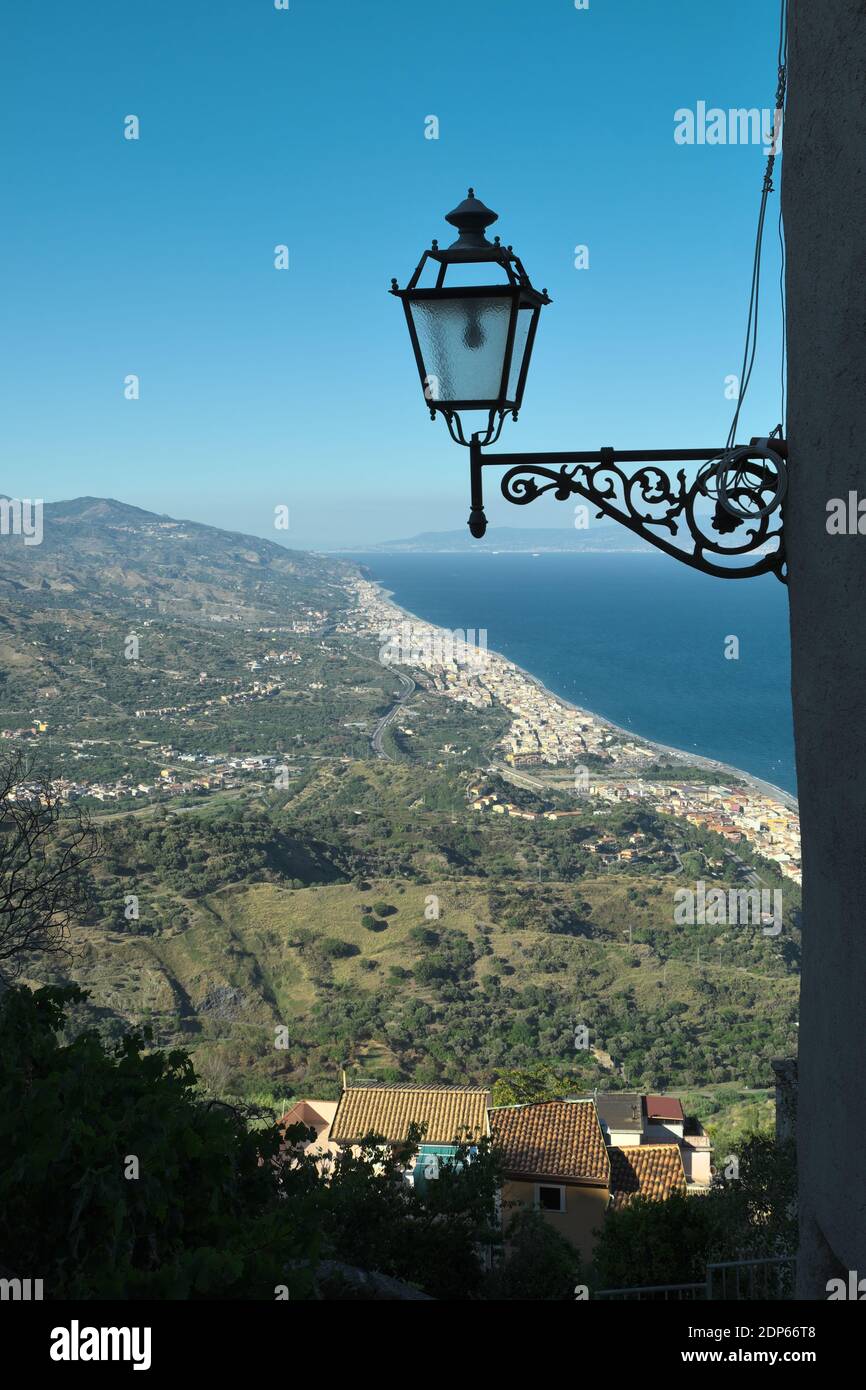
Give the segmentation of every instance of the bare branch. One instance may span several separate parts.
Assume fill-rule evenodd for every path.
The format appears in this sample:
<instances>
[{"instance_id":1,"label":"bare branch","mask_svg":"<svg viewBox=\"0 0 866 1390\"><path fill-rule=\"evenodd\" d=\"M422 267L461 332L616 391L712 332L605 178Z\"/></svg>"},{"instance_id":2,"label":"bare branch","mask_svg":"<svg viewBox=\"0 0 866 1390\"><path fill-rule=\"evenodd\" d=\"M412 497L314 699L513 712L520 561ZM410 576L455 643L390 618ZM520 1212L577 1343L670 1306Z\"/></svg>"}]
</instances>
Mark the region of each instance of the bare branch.
<instances>
[{"instance_id":1,"label":"bare branch","mask_svg":"<svg viewBox=\"0 0 866 1390\"><path fill-rule=\"evenodd\" d=\"M68 953L67 941L71 927L88 908L89 865L100 856L99 839L88 814L78 805L64 806L61 795L47 775L36 771L19 751L0 758L0 980L8 982L19 976L29 955L46 952Z\"/></svg>"}]
</instances>

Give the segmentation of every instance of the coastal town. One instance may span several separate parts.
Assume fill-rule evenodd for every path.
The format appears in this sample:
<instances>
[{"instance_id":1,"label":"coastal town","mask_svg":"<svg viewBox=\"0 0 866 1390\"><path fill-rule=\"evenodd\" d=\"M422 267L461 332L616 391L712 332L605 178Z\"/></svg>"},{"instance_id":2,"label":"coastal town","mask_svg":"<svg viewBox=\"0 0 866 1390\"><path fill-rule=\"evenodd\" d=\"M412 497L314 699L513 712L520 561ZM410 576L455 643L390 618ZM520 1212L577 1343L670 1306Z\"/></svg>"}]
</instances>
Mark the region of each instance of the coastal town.
<instances>
[{"instance_id":1,"label":"coastal town","mask_svg":"<svg viewBox=\"0 0 866 1390\"><path fill-rule=\"evenodd\" d=\"M418 618L392 602L377 583L360 577L349 582L350 609L335 620L325 611L307 611L284 629L262 629L261 635L271 639L288 631L321 640L329 633L378 648L379 661L385 668L408 668L423 690L482 712L498 706L510 715L510 724L494 754L495 764L505 776L531 790L568 790L575 807L533 812L495 794L469 796L474 811L522 819L560 819L583 814L588 802L599 807L631 801L721 835L735 855L737 844L747 844L794 882L801 882L799 818L794 798L735 769L644 740L556 696L531 674L487 647L486 630L448 631ZM208 751L180 751L170 741L137 740L136 748L154 767L147 778L124 772L110 779L68 773L52 780L52 792L65 801L86 798L105 803L198 796L274 781L286 758L269 747L239 758ZM214 709L271 702L289 687L283 673L304 663L298 646L269 645L244 662L249 678L214 682L205 670L199 673L200 698L169 705L142 706L133 710L136 721L187 719ZM49 731L44 720L35 719L29 727L0 729L0 738L19 744L42 742ZM85 764L107 740L81 738L70 743L71 760ZM704 770L700 781L693 776L696 766Z\"/></svg>"},{"instance_id":2,"label":"coastal town","mask_svg":"<svg viewBox=\"0 0 866 1390\"><path fill-rule=\"evenodd\" d=\"M391 602L377 584L361 578L355 585L357 606L343 628L378 637L383 664L403 664L425 674L428 689L456 701L483 710L499 703L513 718L500 748L504 764L512 770L570 768L575 798L593 798L599 804L636 801L722 835L733 846L744 841L799 885L801 877L799 816L793 798L772 791L745 774L637 738L555 696L527 672L486 647L486 631L450 633L417 618ZM697 784L671 775L658 780L647 773L664 761L675 774L676 763L703 763L717 772L718 780ZM481 813L493 807L501 814L533 819L536 814L500 800L479 798L472 804ZM570 812L544 812L552 820Z\"/></svg>"},{"instance_id":3,"label":"coastal town","mask_svg":"<svg viewBox=\"0 0 866 1390\"><path fill-rule=\"evenodd\" d=\"M154 775L148 780L136 780L133 774L124 773L114 779L79 776L51 777L47 784L53 797L68 802L90 799L102 803L166 799L240 789L252 781L259 782L266 773L273 779L278 762L276 755L267 754L238 757L185 753L167 744L147 751L166 766L155 766ZM24 801L45 790L41 780L27 779L10 792L14 799ZM82 739L72 745L78 757L85 759L90 755L86 750L108 741Z\"/></svg>"}]
</instances>

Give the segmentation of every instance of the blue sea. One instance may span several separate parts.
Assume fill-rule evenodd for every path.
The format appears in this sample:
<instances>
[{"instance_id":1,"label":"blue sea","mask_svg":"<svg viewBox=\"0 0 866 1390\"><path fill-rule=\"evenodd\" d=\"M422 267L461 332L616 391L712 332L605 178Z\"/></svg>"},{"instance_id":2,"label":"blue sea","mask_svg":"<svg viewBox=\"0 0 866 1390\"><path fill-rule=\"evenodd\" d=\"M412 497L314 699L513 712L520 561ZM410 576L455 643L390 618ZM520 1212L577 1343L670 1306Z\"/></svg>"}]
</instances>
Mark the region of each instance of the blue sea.
<instances>
[{"instance_id":1,"label":"blue sea","mask_svg":"<svg viewBox=\"0 0 866 1390\"><path fill-rule=\"evenodd\" d=\"M487 629L487 645L532 673L556 694L644 737L725 762L796 794L791 706L787 599L785 587L773 576L744 580L717 580L656 554L382 554L352 556L409 611L446 629ZM726 659L725 650L731 636L739 640L739 659Z\"/></svg>"}]
</instances>

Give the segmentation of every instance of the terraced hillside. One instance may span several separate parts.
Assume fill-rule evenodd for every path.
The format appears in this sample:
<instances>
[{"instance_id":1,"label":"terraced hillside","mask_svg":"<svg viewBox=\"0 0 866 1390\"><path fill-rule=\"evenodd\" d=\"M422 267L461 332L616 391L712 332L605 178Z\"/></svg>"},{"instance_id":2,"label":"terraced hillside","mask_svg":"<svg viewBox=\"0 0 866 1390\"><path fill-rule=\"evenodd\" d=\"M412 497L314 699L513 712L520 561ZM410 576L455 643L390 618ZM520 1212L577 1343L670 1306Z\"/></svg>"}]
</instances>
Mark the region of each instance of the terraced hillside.
<instances>
[{"instance_id":1,"label":"terraced hillside","mask_svg":"<svg viewBox=\"0 0 866 1390\"><path fill-rule=\"evenodd\" d=\"M581 826L482 819L465 804L461 774L429 773L431 788L441 802L453 776L454 808L417 806L417 769L362 763L319 775L293 797L260 799L181 816L144 812L104 825L106 853L96 879L98 910L82 931L71 975L90 990L93 1016L116 1031L129 1021L151 1024L158 1042L190 1045L205 1079L219 1091L278 1099L302 1091L335 1095L341 1065L372 1077L488 1081L506 1069L548 1064L572 1087L625 1084L668 1089L738 1082L761 1086L771 1083L770 1059L792 1046L797 995L796 964L774 940L746 928L686 927L673 924L672 894L684 878L672 858L670 872L600 869L580 846ZM603 825L607 834L626 836L634 821L614 811ZM125 922L122 903L131 890L140 898L140 918ZM587 1026L589 1049L574 1046L577 1025ZM642 834L677 833L647 820Z\"/></svg>"},{"instance_id":2,"label":"terraced hillside","mask_svg":"<svg viewBox=\"0 0 866 1390\"><path fill-rule=\"evenodd\" d=\"M73 931L73 959L33 961L29 980L74 978L91 992L75 1020L118 1034L130 1024L151 1026L156 1043L189 1046L205 1083L214 1093L281 1101L297 1093L336 1095L342 1065L372 1077L489 1083L508 1069L546 1065L572 1090L597 1085L693 1090L709 1114L752 1113L746 1088L770 1085L770 1058L795 1049L798 948L798 893L785 883L785 929L777 939L756 928L675 925L672 894L698 877L723 885L740 870L714 835L636 806L590 808L557 822L478 814L470 788L496 789L521 806L542 811L565 803L569 785L542 792L504 785L490 763L509 716L501 709L469 710L418 684L376 748L373 734L397 697L394 677L351 624L350 566L92 498L46 508L44 543L27 548L14 536L0 540L0 717L11 750L24 749L91 807L103 845L92 879L92 905ZM600 858L594 851L600 837L634 859ZM767 887L781 884L772 865L751 862ZM141 639L137 659L124 656L130 634Z\"/></svg>"}]
</instances>

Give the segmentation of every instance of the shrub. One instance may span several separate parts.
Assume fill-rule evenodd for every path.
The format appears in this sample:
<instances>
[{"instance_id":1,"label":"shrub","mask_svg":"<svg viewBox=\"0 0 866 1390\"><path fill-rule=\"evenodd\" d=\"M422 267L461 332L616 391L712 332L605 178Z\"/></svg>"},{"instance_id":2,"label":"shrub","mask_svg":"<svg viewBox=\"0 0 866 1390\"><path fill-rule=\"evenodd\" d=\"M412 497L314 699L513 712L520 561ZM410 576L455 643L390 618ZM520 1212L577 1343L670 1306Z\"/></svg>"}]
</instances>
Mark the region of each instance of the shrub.
<instances>
[{"instance_id":1,"label":"shrub","mask_svg":"<svg viewBox=\"0 0 866 1390\"><path fill-rule=\"evenodd\" d=\"M439 941L439 933L425 926L414 926L409 932L408 936L411 941L425 947L433 947L437 945Z\"/></svg>"},{"instance_id":2,"label":"shrub","mask_svg":"<svg viewBox=\"0 0 866 1390\"><path fill-rule=\"evenodd\" d=\"M320 940L318 944L320 951L326 956L333 959L345 958L360 954L360 949L357 945L334 938L325 937Z\"/></svg>"},{"instance_id":3,"label":"shrub","mask_svg":"<svg viewBox=\"0 0 866 1390\"><path fill-rule=\"evenodd\" d=\"M506 1230L507 1255L503 1263L489 1276L485 1297L492 1300L573 1301L575 1283L582 1282L579 1256L569 1242L536 1211L526 1209L515 1213Z\"/></svg>"},{"instance_id":4,"label":"shrub","mask_svg":"<svg viewBox=\"0 0 866 1390\"><path fill-rule=\"evenodd\" d=\"M308 1296L311 1275L297 1264L309 1256L315 1238L310 1216L297 1204L279 1202L279 1175L271 1161L280 1138L275 1130L249 1130L244 1116L231 1107L202 1101L196 1093L197 1078L187 1053L146 1051L147 1035L126 1034L112 1045L87 1031L66 1045L58 1040L68 1011L87 997L74 987L8 990L0 1004L0 1174L0 1251L13 1270L37 1270L51 1299L76 1299L236 1297L272 1299L275 1282L289 1283L292 1298ZM142 1181L127 1180L127 1155L139 1159Z\"/></svg>"}]
</instances>

